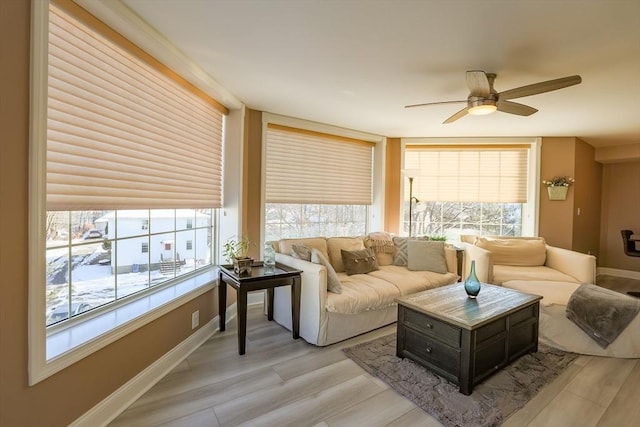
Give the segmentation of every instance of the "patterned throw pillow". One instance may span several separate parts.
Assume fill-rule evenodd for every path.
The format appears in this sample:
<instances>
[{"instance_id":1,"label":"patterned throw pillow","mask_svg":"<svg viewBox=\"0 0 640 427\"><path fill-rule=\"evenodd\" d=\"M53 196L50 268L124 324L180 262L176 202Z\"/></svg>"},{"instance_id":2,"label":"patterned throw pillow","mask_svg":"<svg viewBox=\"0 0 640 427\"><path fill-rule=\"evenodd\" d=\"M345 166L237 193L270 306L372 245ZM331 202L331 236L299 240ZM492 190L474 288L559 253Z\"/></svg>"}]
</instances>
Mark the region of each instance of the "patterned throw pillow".
<instances>
[{"instance_id":1,"label":"patterned throw pillow","mask_svg":"<svg viewBox=\"0 0 640 427\"><path fill-rule=\"evenodd\" d=\"M367 248L367 249L352 251L341 250L342 258L347 275L360 274L365 274L379 269L375 254L371 248Z\"/></svg>"},{"instance_id":2,"label":"patterned throw pillow","mask_svg":"<svg viewBox=\"0 0 640 427\"><path fill-rule=\"evenodd\" d=\"M395 247L393 258L393 265L400 266L406 266L408 262L408 247L407 243L409 238L403 237L394 236L392 239Z\"/></svg>"},{"instance_id":3,"label":"patterned throw pillow","mask_svg":"<svg viewBox=\"0 0 640 427\"><path fill-rule=\"evenodd\" d=\"M311 249L308 247L302 244L293 244L292 247L291 255L295 258L307 261L311 261Z\"/></svg>"}]
</instances>

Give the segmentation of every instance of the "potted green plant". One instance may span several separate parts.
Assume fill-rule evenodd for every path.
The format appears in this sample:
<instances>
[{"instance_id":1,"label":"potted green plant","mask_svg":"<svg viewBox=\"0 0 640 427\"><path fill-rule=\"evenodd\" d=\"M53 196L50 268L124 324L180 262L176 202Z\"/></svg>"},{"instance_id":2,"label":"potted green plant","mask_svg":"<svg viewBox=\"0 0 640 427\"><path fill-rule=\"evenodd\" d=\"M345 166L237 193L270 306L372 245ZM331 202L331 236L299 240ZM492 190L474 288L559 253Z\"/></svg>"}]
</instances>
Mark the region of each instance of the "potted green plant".
<instances>
[{"instance_id":1,"label":"potted green plant","mask_svg":"<svg viewBox=\"0 0 640 427\"><path fill-rule=\"evenodd\" d=\"M238 276L247 276L251 275L251 266L254 260L248 256L249 249L254 245L246 236L241 239L229 239L223 246L223 255L228 263L232 263L234 271Z\"/></svg>"},{"instance_id":2,"label":"potted green plant","mask_svg":"<svg viewBox=\"0 0 640 427\"><path fill-rule=\"evenodd\" d=\"M548 180L543 180L543 184L547 186L549 200L566 200L566 198L569 186L575 182L575 179L567 176L555 176Z\"/></svg>"}]
</instances>

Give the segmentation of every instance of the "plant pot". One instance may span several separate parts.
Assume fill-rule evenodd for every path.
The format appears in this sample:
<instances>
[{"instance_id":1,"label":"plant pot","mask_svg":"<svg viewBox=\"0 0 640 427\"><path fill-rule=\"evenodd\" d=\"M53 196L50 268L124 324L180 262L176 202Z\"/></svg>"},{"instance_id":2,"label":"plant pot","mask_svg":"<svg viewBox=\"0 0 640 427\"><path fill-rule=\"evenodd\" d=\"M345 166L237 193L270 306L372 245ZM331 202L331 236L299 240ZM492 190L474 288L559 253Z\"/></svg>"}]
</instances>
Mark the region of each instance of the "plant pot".
<instances>
[{"instance_id":1,"label":"plant pot","mask_svg":"<svg viewBox=\"0 0 640 427\"><path fill-rule=\"evenodd\" d=\"M549 186L547 188L549 200L566 200L568 189L570 187L564 186Z\"/></svg>"},{"instance_id":2,"label":"plant pot","mask_svg":"<svg viewBox=\"0 0 640 427\"><path fill-rule=\"evenodd\" d=\"M243 258L233 258L233 265L234 273L241 277L251 276L252 271L251 266L253 262L253 259L247 257Z\"/></svg>"}]
</instances>

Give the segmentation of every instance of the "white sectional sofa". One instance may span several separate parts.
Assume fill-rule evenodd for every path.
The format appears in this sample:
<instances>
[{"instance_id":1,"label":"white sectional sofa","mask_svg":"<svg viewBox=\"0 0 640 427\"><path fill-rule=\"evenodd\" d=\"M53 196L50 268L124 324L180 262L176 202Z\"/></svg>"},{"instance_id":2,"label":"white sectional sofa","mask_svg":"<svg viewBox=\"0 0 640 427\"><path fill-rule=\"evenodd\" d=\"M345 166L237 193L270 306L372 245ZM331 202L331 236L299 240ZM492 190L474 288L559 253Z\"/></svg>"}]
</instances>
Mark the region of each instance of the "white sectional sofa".
<instances>
[{"instance_id":1,"label":"white sectional sofa","mask_svg":"<svg viewBox=\"0 0 640 427\"><path fill-rule=\"evenodd\" d=\"M535 238L495 236L483 238L465 235L460 237L465 251L463 274L463 280L468 274L471 262L475 260L476 274L481 282L497 284L527 293L543 296L540 306L539 338L541 342L563 350L583 354L627 358L640 358L640 315L635 318L618 337L615 341L606 348L602 348L566 316L566 306L573 292L583 283L596 284L596 260L594 256L547 245L543 238Z\"/></svg>"},{"instance_id":2,"label":"white sectional sofa","mask_svg":"<svg viewBox=\"0 0 640 427\"><path fill-rule=\"evenodd\" d=\"M407 266L393 265L393 250L375 250L379 269L365 274L348 275L341 259L341 250L350 251L364 249L367 237L354 237L286 239L273 243L276 250L276 261L302 271L302 283L300 317L300 334L307 342L319 346L324 346L344 340L397 321L397 306L394 300L401 296L440 286L454 283L458 281L456 252L454 248L445 248L446 271L439 273L431 271L410 271ZM302 245L322 253L336 273L340 283L341 293L330 292L327 285L327 266L293 257L293 245ZM274 319L280 324L291 330L291 296L289 287L275 288L274 305Z\"/></svg>"}]
</instances>

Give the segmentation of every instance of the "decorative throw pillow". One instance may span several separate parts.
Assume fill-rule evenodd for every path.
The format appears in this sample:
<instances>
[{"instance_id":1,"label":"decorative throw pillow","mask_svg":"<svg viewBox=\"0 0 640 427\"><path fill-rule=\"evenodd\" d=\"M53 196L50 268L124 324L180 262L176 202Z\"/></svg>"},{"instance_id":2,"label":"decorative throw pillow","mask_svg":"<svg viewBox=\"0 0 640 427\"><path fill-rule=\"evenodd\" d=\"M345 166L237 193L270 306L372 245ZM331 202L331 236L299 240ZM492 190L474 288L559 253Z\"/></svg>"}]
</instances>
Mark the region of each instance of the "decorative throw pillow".
<instances>
[{"instance_id":1,"label":"decorative throw pillow","mask_svg":"<svg viewBox=\"0 0 640 427\"><path fill-rule=\"evenodd\" d=\"M393 255L395 251L395 247L393 243L392 237L389 233L382 231L378 232L372 232L367 235L364 240L365 248L372 248L376 256L379 266L391 265L393 262Z\"/></svg>"},{"instance_id":2,"label":"decorative throw pillow","mask_svg":"<svg viewBox=\"0 0 640 427\"><path fill-rule=\"evenodd\" d=\"M371 248L361 250L351 251L341 250L343 264L344 264L347 275L361 274L365 274L379 269L375 254Z\"/></svg>"},{"instance_id":3,"label":"decorative throw pillow","mask_svg":"<svg viewBox=\"0 0 640 427\"><path fill-rule=\"evenodd\" d=\"M406 266L408 259L408 248L407 246L408 238L395 236L392 239L395 249L393 257L393 265L400 266Z\"/></svg>"},{"instance_id":4,"label":"decorative throw pillow","mask_svg":"<svg viewBox=\"0 0 640 427\"><path fill-rule=\"evenodd\" d=\"M311 261L311 249L305 245L301 244L293 244L292 247L291 255L295 258L307 261Z\"/></svg>"},{"instance_id":5,"label":"decorative throw pillow","mask_svg":"<svg viewBox=\"0 0 640 427\"><path fill-rule=\"evenodd\" d=\"M408 261L407 266L408 270L417 271L429 271L443 274L448 273L445 252L445 242L439 241L409 240L407 244L408 248Z\"/></svg>"},{"instance_id":6,"label":"decorative throw pillow","mask_svg":"<svg viewBox=\"0 0 640 427\"><path fill-rule=\"evenodd\" d=\"M313 248L311 250L311 262L321 265L325 266L327 271L327 290L332 293L341 294L342 290L341 284L338 276L333 267L329 261L320 250Z\"/></svg>"},{"instance_id":7,"label":"decorative throw pillow","mask_svg":"<svg viewBox=\"0 0 640 427\"><path fill-rule=\"evenodd\" d=\"M343 264L341 252L343 250L352 251L365 249L363 237L331 237L327 239L328 258L337 273L345 272L345 268Z\"/></svg>"}]
</instances>

